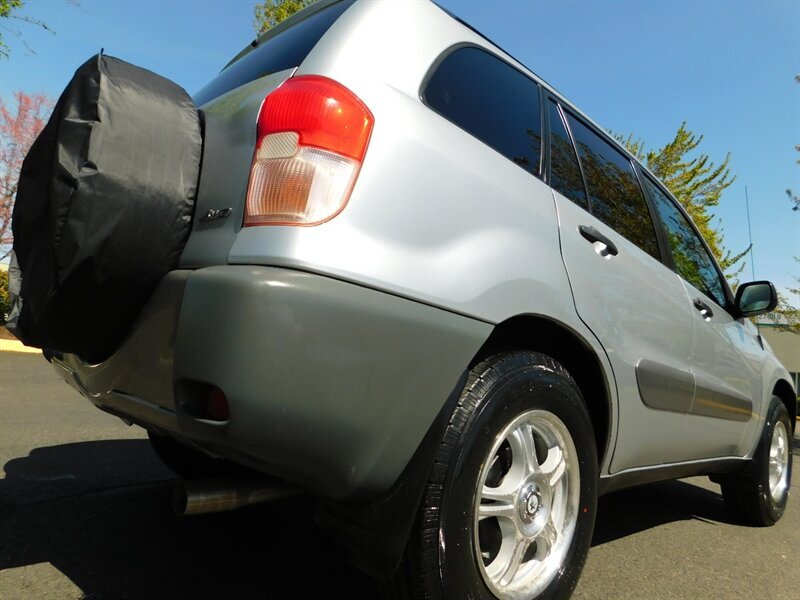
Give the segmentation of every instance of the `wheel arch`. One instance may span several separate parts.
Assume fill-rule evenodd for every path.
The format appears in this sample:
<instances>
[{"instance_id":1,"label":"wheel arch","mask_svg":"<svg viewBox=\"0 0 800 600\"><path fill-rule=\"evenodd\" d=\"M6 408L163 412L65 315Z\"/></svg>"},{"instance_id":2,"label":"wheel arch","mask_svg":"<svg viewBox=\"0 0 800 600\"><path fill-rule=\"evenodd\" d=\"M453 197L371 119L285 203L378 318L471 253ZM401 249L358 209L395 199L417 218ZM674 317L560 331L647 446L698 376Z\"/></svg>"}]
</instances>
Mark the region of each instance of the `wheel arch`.
<instances>
[{"instance_id":1,"label":"wheel arch","mask_svg":"<svg viewBox=\"0 0 800 600\"><path fill-rule=\"evenodd\" d=\"M478 351L468 367L470 369L487 357L500 352L518 350L529 350L547 354L564 366L579 386L591 418L596 440L598 464L602 465L611 447L611 424L612 406L609 380L597 355L588 342L568 326L540 315L522 314L510 318L496 325L490 336Z\"/></svg>"},{"instance_id":2,"label":"wheel arch","mask_svg":"<svg viewBox=\"0 0 800 600\"><path fill-rule=\"evenodd\" d=\"M779 398L784 404L790 416L792 431L793 433L795 431L797 415L797 398L791 385L787 381L780 379L775 384L772 393Z\"/></svg>"},{"instance_id":3,"label":"wheel arch","mask_svg":"<svg viewBox=\"0 0 800 600\"><path fill-rule=\"evenodd\" d=\"M576 381L586 402L595 435L599 467L610 450L611 418L611 393L609 389L611 374L604 371L599 358L586 340L566 325L538 315L525 314L513 317L497 324L465 369L419 447L401 476L391 489L380 498L365 504L321 499L317 506L316 521L322 528L335 533L342 542L349 563L380 580L389 581L396 573L430 473L435 451L446 430L453 410L465 386L470 370L488 356L507 351L530 350L546 354L562 364Z\"/></svg>"}]
</instances>

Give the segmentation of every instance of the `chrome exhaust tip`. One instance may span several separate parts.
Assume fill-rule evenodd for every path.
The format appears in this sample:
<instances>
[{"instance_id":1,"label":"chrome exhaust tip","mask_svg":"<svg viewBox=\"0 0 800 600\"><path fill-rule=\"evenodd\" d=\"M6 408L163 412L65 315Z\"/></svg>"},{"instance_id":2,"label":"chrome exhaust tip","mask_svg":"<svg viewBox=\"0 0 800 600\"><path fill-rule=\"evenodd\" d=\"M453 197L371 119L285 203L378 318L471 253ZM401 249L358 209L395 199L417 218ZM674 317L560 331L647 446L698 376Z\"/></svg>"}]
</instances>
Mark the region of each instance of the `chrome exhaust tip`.
<instances>
[{"instance_id":1,"label":"chrome exhaust tip","mask_svg":"<svg viewBox=\"0 0 800 600\"><path fill-rule=\"evenodd\" d=\"M251 505L298 495L302 493L302 489L277 480L259 480L212 479L208 480L183 480L175 486L173 496L173 508L176 515L183 516L229 511Z\"/></svg>"}]
</instances>

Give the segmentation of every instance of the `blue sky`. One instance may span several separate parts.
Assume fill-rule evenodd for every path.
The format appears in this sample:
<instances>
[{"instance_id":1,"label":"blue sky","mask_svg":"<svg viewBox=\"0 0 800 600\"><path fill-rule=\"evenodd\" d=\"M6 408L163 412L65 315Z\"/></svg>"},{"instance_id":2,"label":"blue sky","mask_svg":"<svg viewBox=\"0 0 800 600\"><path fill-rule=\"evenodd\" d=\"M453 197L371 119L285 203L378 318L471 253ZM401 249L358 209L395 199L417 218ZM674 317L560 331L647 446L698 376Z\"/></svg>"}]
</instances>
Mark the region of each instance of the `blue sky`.
<instances>
[{"instance_id":1,"label":"blue sky","mask_svg":"<svg viewBox=\"0 0 800 600\"><path fill-rule=\"evenodd\" d=\"M792 212L784 189L800 190L800 167L794 146L800 142L800 86L792 80L800 70L800 1L582 1L442 0L442 4L483 32L567 96L602 126L641 138L650 146L660 146L671 139L681 122L705 137L701 149L719 163L729 151L736 182L725 192L716 213L724 227L726 247L742 250L749 244L744 187L748 186L756 279L772 279L781 290L793 284L800 271L792 256L800 256L800 212ZM76 68L99 49L169 77L193 93L202 87L228 60L253 38L253 1L83 0L76 6L64 0L28 0L20 14L47 22L56 35L16 20L2 24L19 31L35 54L6 29L2 33L12 52L10 60L0 61L0 94L6 100L14 90L42 91L56 98ZM749 261L741 280L751 280Z\"/></svg>"}]
</instances>

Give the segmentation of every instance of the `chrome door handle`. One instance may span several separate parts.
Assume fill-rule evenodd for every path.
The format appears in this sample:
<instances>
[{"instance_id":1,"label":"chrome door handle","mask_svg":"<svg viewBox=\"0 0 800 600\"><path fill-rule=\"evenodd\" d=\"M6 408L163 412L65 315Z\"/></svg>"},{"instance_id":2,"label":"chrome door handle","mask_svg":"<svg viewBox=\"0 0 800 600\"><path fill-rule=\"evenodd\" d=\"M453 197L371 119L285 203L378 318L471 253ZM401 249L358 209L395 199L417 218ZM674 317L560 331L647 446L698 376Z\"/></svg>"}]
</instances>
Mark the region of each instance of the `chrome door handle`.
<instances>
[{"instance_id":1,"label":"chrome door handle","mask_svg":"<svg viewBox=\"0 0 800 600\"><path fill-rule=\"evenodd\" d=\"M693 302L694 306L700 313L704 320L709 321L713 316L713 312L709 306L699 298L695 298Z\"/></svg>"},{"instance_id":2,"label":"chrome door handle","mask_svg":"<svg viewBox=\"0 0 800 600\"><path fill-rule=\"evenodd\" d=\"M581 225L578 229L581 235L587 240L592 243L599 243L605 246L604 252L598 249L598 253L602 256L609 254L615 257L618 253L618 250L615 244L607 237L595 228L591 226Z\"/></svg>"}]
</instances>

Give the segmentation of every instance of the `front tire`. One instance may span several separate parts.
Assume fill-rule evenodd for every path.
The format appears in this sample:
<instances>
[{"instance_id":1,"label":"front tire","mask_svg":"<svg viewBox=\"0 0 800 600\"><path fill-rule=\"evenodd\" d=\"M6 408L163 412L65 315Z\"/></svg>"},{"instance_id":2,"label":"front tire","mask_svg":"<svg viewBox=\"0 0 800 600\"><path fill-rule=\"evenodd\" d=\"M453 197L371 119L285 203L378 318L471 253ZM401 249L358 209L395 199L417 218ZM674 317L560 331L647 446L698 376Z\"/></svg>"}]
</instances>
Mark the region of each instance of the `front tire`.
<instances>
[{"instance_id":1,"label":"front tire","mask_svg":"<svg viewBox=\"0 0 800 600\"><path fill-rule=\"evenodd\" d=\"M755 526L771 526L781 518L787 503L791 481L792 459L792 431L790 418L787 410L781 399L773 395L767 414L767 419L762 430L758 446L750 463L744 471L735 475L730 475L721 479L721 489L727 509L740 522Z\"/></svg>"},{"instance_id":2,"label":"front tire","mask_svg":"<svg viewBox=\"0 0 800 600\"><path fill-rule=\"evenodd\" d=\"M473 368L437 452L420 511L396 584L396 597L446 600L463 598L513 600L568 598L576 585L591 542L597 498L597 460L593 429L579 389L567 371L550 357L532 351L495 355Z\"/></svg>"}]
</instances>

